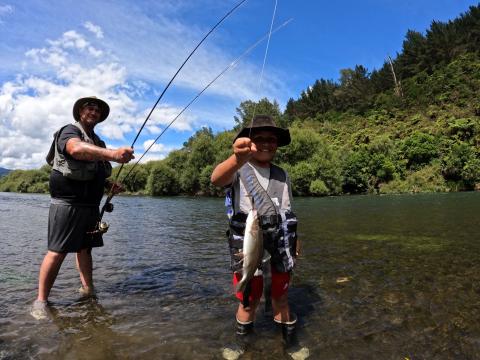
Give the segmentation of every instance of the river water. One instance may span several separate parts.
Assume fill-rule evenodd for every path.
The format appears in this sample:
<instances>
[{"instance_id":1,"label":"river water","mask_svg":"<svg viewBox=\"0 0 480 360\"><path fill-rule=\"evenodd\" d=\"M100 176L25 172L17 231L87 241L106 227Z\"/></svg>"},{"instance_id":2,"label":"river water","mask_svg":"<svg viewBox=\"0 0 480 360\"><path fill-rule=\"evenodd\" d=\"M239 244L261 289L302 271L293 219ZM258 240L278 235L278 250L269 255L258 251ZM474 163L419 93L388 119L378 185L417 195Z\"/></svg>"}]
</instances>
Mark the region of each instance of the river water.
<instances>
[{"instance_id":1,"label":"river water","mask_svg":"<svg viewBox=\"0 0 480 360\"><path fill-rule=\"evenodd\" d=\"M173 198L115 197L115 212L104 216L111 226L104 238L106 246L94 250L94 275L98 299L82 300L77 291L80 283L72 254L67 257L50 296L52 315L49 321L36 321L28 313L36 294L38 268L45 253L49 196L43 195L0 193L0 359L219 359L222 347L233 339L234 314L237 305L230 282L228 251L224 237L226 220L222 199L177 197ZM299 317L299 338L310 350L314 359L480 359L480 246L479 235L480 193L457 193L395 196L361 196L326 198L295 198L295 210L300 220L299 233L303 247L290 292L290 304ZM283 359L280 337L271 321L260 309L255 325L257 337L245 359Z\"/></svg>"}]
</instances>

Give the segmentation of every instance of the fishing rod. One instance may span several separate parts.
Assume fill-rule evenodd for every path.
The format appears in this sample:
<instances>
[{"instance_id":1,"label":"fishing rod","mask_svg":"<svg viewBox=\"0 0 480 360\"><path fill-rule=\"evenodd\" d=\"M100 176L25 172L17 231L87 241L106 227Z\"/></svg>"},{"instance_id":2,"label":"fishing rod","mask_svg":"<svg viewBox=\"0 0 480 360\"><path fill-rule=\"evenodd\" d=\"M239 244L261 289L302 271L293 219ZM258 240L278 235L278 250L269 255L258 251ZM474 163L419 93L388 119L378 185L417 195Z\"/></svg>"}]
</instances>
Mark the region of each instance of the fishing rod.
<instances>
[{"instance_id":1,"label":"fishing rod","mask_svg":"<svg viewBox=\"0 0 480 360\"><path fill-rule=\"evenodd\" d=\"M253 44L239 56L226 67L197 94L168 124L161 132L158 136L150 145L125 176L122 180L122 183L126 181L135 168L146 154L167 130L196 100L217 80L226 72L231 69L235 67L241 60L266 39L276 32L290 23L293 19L292 17L274 29L270 31L263 36Z\"/></svg>"},{"instance_id":2,"label":"fishing rod","mask_svg":"<svg viewBox=\"0 0 480 360\"><path fill-rule=\"evenodd\" d=\"M264 279L265 283L264 287L265 307L265 313L268 314L272 312L271 287L271 264L269 263L264 266ZM270 42L271 35L277 9L278 1L279 0L275 0L275 4L270 25L270 28L263 61L262 68L257 86L257 90L260 90L263 78ZM251 138L252 128L257 106L257 103L255 103L251 120L249 132L248 137ZM249 290L243 294L244 306L248 306L249 291L251 287L248 287ZM254 205L253 201L253 197L251 194L252 198L252 209ZM273 201L270 196L267 195L273 203ZM255 173L252 174L256 177ZM275 212L277 212L275 206Z\"/></svg>"},{"instance_id":3,"label":"fishing rod","mask_svg":"<svg viewBox=\"0 0 480 360\"><path fill-rule=\"evenodd\" d=\"M149 113L138 132L135 138L132 143L131 147L133 147L145 125L149 119L156 107L171 84L187 62L201 45L214 30L229 16L247 0L242 0L238 3L230 10L212 27L189 54L165 87L152 108ZM124 164L122 164L113 182L106 200L101 210L99 217L98 223L97 225L98 229L94 230L103 233L108 230L108 225L106 222L102 222L103 215L105 211L110 212L114 209L110 202L114 195L114 191L113 190L121 172L123 168Z\"/></svg>"},{"instance_id":4,"label":"fishing rod","mask_svg":"<svg viewBox=\"0 0 480 360\"><path fill-rule=\"evenodd\" d=\"M278 3L278 0L275 0L275 4L272 16L267 44L266 47L263 61L262 68L260 75L259 80L257 87L257 91L260 90L263 78L266 61L269 48L270 40L275 17ZM251 133L253 124L253 120L255 116L257 105L255 102L254 106L251 122L249 133L249 138L251 137Z\"/></svg>"}]
</instances>

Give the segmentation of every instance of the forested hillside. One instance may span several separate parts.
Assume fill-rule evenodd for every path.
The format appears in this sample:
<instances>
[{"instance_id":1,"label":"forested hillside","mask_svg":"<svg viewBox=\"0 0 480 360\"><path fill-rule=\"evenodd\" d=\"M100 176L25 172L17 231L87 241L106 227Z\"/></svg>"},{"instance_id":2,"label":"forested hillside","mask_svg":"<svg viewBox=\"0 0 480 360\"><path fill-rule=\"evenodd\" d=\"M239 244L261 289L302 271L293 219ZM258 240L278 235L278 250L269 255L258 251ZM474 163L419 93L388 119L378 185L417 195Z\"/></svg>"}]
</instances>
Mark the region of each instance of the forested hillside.
<instances>
[{"instance_id":1,"label":"forested hillside","mask_svg":"<svg viewBox=\"0 0 480 360\"><path fill-rule=\"evenodd\" d=\"M290 99L283 113L275 100L263 99L257 103L256 113L274 114L280 125L291 128L292 144L279 150L276 162L288 171L292 180L294 194L319 196L375 192L382 193L473 190L480 188L480 103L478 98L480 87L480 6L474 6L454 20L447 22L433 22L425 34L411 30L407 32L401 50L394 59L387 58L382 68L370 71L360 64L353 69L341 69L339 82L327 79L318 79L295 99ZM201 129L185 143L183 148L172 152L166 159L138 166L124 184L130 192L152 195L197 194L218 195L223 191L210 185L210 175L214 167L231 153L231 143L237 130L245 123L249 123L255 102L247 101L239 105L232 130L215 134L208 128ZM47 190L48 166L39 170L14 171L0 179L0 191L42 192ZM128 165L122 174L126 174L132 165Z\"/></svg>"}]
</instances>

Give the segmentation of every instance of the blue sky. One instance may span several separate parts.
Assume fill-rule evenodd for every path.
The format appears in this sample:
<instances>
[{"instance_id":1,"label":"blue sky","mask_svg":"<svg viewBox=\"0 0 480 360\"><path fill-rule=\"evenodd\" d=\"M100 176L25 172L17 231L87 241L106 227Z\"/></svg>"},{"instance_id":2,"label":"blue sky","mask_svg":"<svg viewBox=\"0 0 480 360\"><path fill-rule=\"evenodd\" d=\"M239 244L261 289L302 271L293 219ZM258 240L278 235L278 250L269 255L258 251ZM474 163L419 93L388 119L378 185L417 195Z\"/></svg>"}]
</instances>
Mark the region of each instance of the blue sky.
<instances>
[{"instance_id":1,"label":"blue sky","mask_svg":"<svg viewBox=\"0 0 480 360\"><path fill-rule=\"evenodd\" d=\"M46 1L42 0L0 1L0 167L15 169L37 168L42 165L54 131L72 120L71 110L75 99L84 96L95 95L106 100L111 105L111 116L96 128L109 147L130 145L142 123L161 91L188 54L209 29L238 1L222 0L183 1L179 0L145 1L122 0L96 1ZM338 80L340 70L362 64L370 70L381 67L386 57L401 51L403 39L408 29L425 32L433 20L449 21L479 2L463 0L424 0L306 1L278 0L275 25L293 17L293 22L272 36L266 60L263 79L259 81L266 45L265 41L217 81L178 119L146 156L146 160L163 158L170 150L178 148L200 127L209 126L215 131L232 129L236 107L244 100L257 100L264 97L278 101L282 109L290 97L295 98L318 78ZM213 33L185 66L151 117L135 146L136 153L140 155L158 134L195 95L232 61L269 30L276 0L248 0Z\"/></svg>"}]
</instances>

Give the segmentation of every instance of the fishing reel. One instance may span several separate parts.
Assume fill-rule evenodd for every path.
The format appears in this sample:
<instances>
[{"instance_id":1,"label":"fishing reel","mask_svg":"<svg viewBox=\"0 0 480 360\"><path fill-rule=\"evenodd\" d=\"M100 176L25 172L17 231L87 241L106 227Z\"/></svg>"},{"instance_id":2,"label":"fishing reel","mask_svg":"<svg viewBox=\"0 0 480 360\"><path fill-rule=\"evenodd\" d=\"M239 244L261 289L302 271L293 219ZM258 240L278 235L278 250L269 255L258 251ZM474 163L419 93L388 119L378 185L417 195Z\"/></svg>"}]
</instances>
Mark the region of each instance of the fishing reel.
<instances>
[{"instance_id":1,"label":"fishing reel","mask_svg":"<svg viewBox=\"0 0 480 360\"><path fill-rule=\"evenodd\" d=\"M105 204L104 207L105 212L108 212L109 213L113 211L114 207L112 203L109 202Z\"/></svg>"},{"instance_id":2,"label":"fishing reel","mask_svg":"<svg viewBox=\"0 0 480 360\"><path fill-rule=\"evenodd\" d=\"M107 232L109 228L109 224L107 222L103 221L102 221L98 223L97 227L99 232L102 233L102 234Z\"/></svg>"},{"instance_id":3,"label":"fishing reel","mask_svg":"<svg viewBox=\"0 0 480 360\"><path fill-rule=\"evenodd\" d=\"M97 223L95 230L91 231L92 232L87 232L87 234L92 235L99 234L103 234L107 232L109 228L109 224L108 223L104 221L101 221Z\"/></svg>"}]
</instances>

